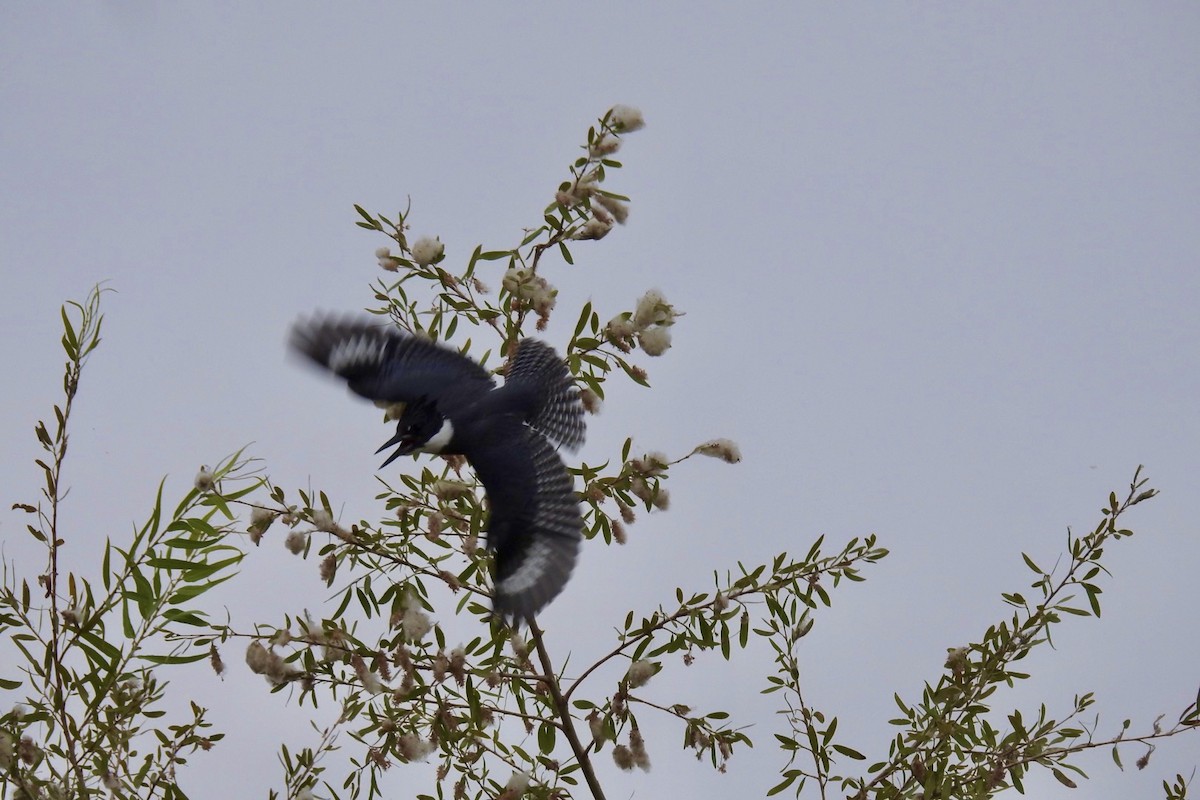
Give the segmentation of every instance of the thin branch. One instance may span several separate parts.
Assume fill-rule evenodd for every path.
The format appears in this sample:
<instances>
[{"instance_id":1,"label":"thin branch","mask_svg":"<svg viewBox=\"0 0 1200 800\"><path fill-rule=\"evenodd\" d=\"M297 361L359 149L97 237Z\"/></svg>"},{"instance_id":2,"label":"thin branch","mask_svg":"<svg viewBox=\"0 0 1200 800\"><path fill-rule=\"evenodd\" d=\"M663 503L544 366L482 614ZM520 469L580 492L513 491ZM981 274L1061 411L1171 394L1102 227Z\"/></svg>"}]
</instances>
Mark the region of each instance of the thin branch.
<instances>
[{"instance_id":1,"label":"thin branch","mask_svg":"<svg viewBox=\"0 0 1200 800\"><path fill-rule=\"evenodd\" d=\"M1058 757L1072 754L1096 748L1117 746L1128 743L1141 743L1145 744L1153 740L1169 738L1189 730L1194 730L1197 726L1185 725L1178 725L1170 729L1136 737L1115 737L1111 739L1097 742L1091 741L1081 744L1050 748L1031 756L1023 757L1010 763L1011 766L1039 763L1046 760L1058 760ZM970 750L964 751L964 755L968 755L984 757L997 755L994 751L984 751Z\"/></svg>"},{"instance_id":2,"label":"thin branch","mask_svg":"<svg viewBox=\"0 0 1200 800\"><path fill-rule=\"evenodd\" d=\"M669 615L665 615L652 626L634 633L583 671L571 684L565 693L565 699L569 700L574 692L586 678L606 663L644 639L651 638L672 623L714 606L719 601L717 595L710 600L698 605L683 605ZM753 584L723 593L723 602L731 602L747 595L767 593L833 569L839 569L867 556L867 552L851 557L844 551L837 555L826 558L806 569L792 570L782 577L760 584Z\"/></svg>"},{"instance_id":3,"label":"thin branch","mask_svg":"<svg viewBox=\"0 0 1200 800\"><path fill-rule=\"evenodd\" d=\"M1130 486L1130 491L1124 502L1105 511L1105 522L1093 533L1081 538L1085 546L1071 556L1071 562L1065 574L1053 585L1050 581L1052 573L1043 573L1044 597L1034 610L1026 609L1030 616L1018 627L1014 626L1012 638L991 655L989 663L980 665L973 672L974 681L954 699L945 703L938 719L938 731L931 745L920 747L922 752L938 753L961 727L962 721L987 689L995 683L987 678L1004 667L1020 654L1028 651L1043 633L1049 634L1050 627L1057 622L1054 613L1065 600L1058 601L1059 595L1069 587L1079 583L1075 576L1086 564L1092 563L1110 535L1117 530L1116 522L1130 507L1154 495L1154 490L1138 493L1145 481L1140 479L1140 466ZM878 787L895 773L907 767L906 759L898 755L861 788L859 796L865 797L867 792ZM914 774L910 774L896 788L902 793L918 780ZM909 737L916 733L910 730Z\"/></svg>"},{"instance_id":4,"label":"thin branch","mask_svg":"<svg viewBox=\"0 0 1200 800\"><path fill-rule=\"evenodd\" d=\"M562 727L582 772L595 800L605 800L605 796L594 771L587 748L581 742L576 731L568 700L561 691L559 680L549 680L546 684L556 711L562 723ZM543 640L543 632L534 620L529 620L529 627L534 636L534 642L542 668L547 676L555 676L556 672Z\"/></svg>"}]
</instances>

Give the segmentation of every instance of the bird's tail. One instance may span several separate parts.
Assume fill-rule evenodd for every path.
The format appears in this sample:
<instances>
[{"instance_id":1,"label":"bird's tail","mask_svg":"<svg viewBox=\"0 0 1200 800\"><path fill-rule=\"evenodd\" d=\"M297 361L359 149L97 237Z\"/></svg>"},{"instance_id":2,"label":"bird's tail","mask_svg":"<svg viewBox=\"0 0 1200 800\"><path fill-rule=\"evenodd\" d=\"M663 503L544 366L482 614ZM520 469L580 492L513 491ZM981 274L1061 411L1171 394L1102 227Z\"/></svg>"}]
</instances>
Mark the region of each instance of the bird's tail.
<instances>
[{"instance_id":1,"label":"bird's tail","mask_svg":"<svg viewBox=\"0 0 1200 800\"><path fill-rule=\"evenodd\" d=\"M533 411L528 420L529 425L539 431L550 440L571 450L577 449L584 441L585 427L583 406L578 392L564 361L552 347L538 340L527 338L521 340L506 376L506 387L529 393L534 398Z\"/></svg>"}]
</instances>

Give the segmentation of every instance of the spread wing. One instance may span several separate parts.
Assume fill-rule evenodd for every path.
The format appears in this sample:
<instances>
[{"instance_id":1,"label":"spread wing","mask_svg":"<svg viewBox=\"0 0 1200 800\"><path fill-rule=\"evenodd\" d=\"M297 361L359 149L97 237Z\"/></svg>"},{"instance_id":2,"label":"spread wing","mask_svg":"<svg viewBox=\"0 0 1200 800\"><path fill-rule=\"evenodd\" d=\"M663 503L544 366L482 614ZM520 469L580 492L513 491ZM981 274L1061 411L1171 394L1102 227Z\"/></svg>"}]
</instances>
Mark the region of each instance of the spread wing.
<instances>
[{"instance_id":1,"label":"spread wing","mask_svg":"<svg viewBox=\"0 0 1200 800\"><path fill-rule=\"evenodd\" d=\"M495 553L493 605L497 613L517 621L531 618L563 590L575 565L582 537L582 518L571 475L550 442L541 434L512 418L511 435L500 437L467 455L484 486L492 510L488 530L488 545Z\"/></svg>"},{"instance_id":2,"label":"spread wing","mask_svg":"<svg viewBox=\"0 0 1200 800\"><path fill-rule=\"evenodd\" d=\"M520 340L506 377L505 392L524 398L521 402L529 408L528 423L553 442L575 451L583 444L585 433L584 411L579 392L564 361L551 346L538 340L527 338Z\"/></svg>"},{"instance_id":3,"label":"spread wing","mask_svg":"<svg viewBox=\"0 0 1200 800\"><path fill-rule=\"evenodd\" d=\"M491 375L475 361L452 349L420 337L404 334L392 327L357 318L317 317L299 321L292 328L290 343L292 348L320 366L347 380L351 390L368 399L392 402L411 402L423 397L436 398L445 396L450 388L457 395L481 395L495 386Z\"/></svg>"}]
</instances>

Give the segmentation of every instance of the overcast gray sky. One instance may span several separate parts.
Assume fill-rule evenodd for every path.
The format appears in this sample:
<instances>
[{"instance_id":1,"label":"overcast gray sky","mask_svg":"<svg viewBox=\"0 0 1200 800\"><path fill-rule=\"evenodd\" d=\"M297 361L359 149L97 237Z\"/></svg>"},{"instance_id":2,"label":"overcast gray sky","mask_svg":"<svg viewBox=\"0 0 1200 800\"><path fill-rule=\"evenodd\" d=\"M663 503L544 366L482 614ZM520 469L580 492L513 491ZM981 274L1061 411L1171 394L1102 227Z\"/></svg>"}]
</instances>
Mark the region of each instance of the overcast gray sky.
<instances>
[{"instance_id":1,"label":"overcast gray sky","mask_svg":"<svg viewBox=\"0 0 1200 800\"><path fill-rule=\"evenodd\" d=\"M1103 619L1074 621L1028 665L1036 678L996 703L1064 712L1074 692L1099 692L1102 735L1175 713L1200 686L1195 502L1200 488L1200 55L1200 7L1193 3L799 4L501 4L97 4L6 4L0 12L0 327L6 387L0 393L0 506L33 499L39 482L32 428L61 390L58 305L107 279L105 342L86 370L72 441L65 532L73 565L94 565L103 536L122 537L147 511L161 475L178 497L196 470L248 442L278 485L323 487L348 519L374 516L379 415L283 357L287 326L301 312L367 306L379 240L353 226L353 203L392 214L412 197L414 234L440 235L451 261L515 243L551 198L590 122L615 102L640 106L649 126L628 140L613 188L633 197L630 224L549 270L563 310L592 299L606 319L655 286L685 312L668 355L648 364L654 390L614 389L603 414L590 420L588 460L616 455L625 436L675 455L714 435L736 439L746 459L738 466L692 461L673 472L671 512L639 519L625 548L588 544L571 585L542 618L556 653L598 654L623 612L671 602L676 586L708 588L712 571L875 531L893 553L819 616L803 657L808 700L841 719L841 741L874 756L886 755L893 691L911 699L939 675L946 648L970 642L1006 613L998 595L1029 583L1019 552L1052 563L1069 527L1090 528L1109 490L1124 488L1139 463L1163 495L1129 517L1138 536L1111 549ZM761 650L734 664L671 665L648 689L665 701L736 710L759 744L720 776L676 750L683 733L664 721L648 733L653 772L626 775L604 762L610 797L760 797L778 778L770 700L757 697L771 663ZM194 797L258 796L280 783L275 751L316 741L232 651L226 681L201 669L178 678L229 735L188 776ZM221 597L238 619L270 621L327 597L314 569L273 543L249 554L242 580ZM1163 779L1200 762L1196 736L1163 745L1145 772L1119 773L1102 751L1082 797L1152 796ZM18 513L0 509L4 554L30 575L37 567ZM398 765L388 797L415 794L419 772ZM1068 797L1047 774L1028 781L1032 797Z\"/></svg>"}]
</instances>

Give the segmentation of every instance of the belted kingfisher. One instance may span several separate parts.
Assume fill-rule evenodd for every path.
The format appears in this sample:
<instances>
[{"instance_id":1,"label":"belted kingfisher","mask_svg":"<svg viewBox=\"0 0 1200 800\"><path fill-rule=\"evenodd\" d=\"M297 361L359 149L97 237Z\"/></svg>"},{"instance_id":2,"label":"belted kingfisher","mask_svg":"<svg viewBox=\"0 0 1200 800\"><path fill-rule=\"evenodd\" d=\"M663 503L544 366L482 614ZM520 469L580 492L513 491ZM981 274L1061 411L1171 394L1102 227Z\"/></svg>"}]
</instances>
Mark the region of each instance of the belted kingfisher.
<instances>
[{"instance_id":1,"label":"belted kingfisher","mask_svg":"<svg viewBox=\"0 0 1200 800\"><path fill-rule=\"evenodd\" d=\"M496 612L515 621L529 620L562 591L574 566L582 536L582 518L571 475L557 453L555 444L575 451L583 442L585 431L582 402L564 362L550 346L536 339L521 339L509 365L504 386L497 388L490 373L476 362L446 346L367 321L341 318L320 318L298 322L292 329L291 346L314 362L346 380L352 392L372 400L404 404L395 435L376 452L397 446L380 467L415 451L465 455L484 487L491 509L486 541L495 554L493 605Z\"/></svg>"}]
</instances>

